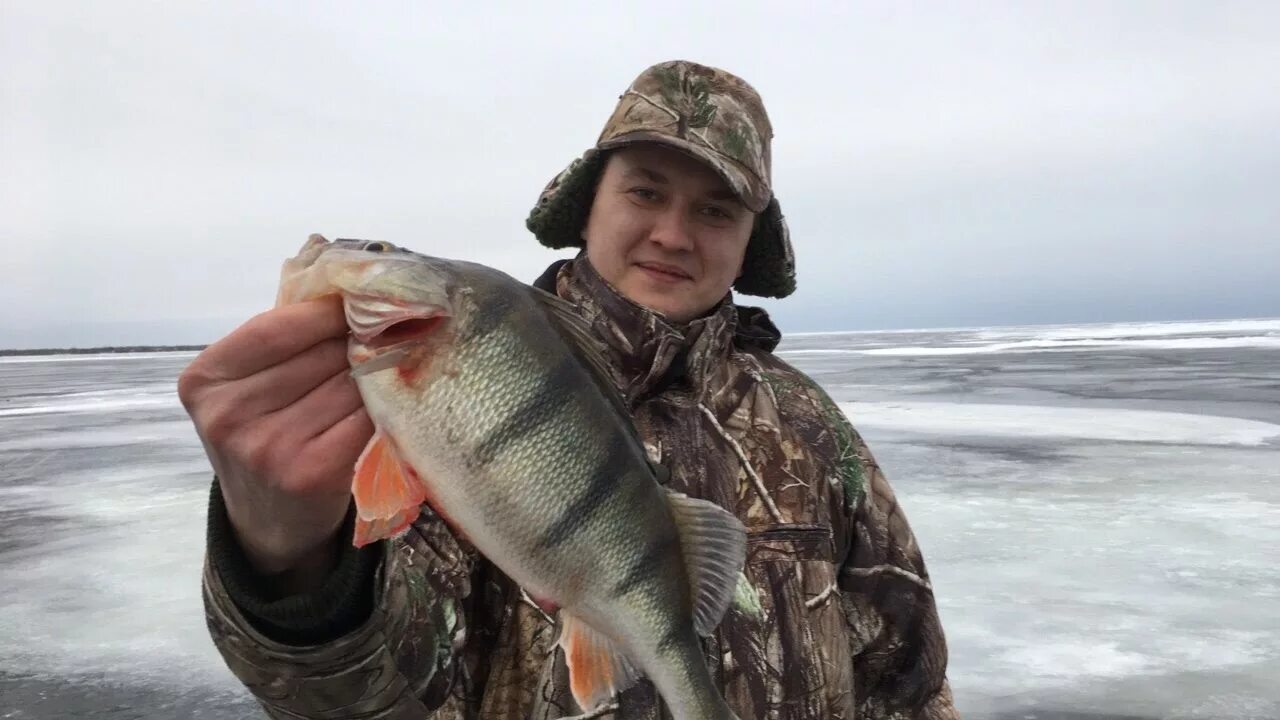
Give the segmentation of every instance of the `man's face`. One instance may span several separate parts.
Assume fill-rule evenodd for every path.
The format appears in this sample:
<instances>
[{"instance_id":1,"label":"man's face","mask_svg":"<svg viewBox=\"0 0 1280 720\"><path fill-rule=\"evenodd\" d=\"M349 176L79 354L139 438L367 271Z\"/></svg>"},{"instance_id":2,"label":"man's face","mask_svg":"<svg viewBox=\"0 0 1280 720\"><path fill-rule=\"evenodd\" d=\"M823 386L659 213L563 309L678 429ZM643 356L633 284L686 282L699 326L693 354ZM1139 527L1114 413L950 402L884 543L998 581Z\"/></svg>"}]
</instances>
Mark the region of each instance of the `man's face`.
<instances>
[{"instance_id":1,"label":"man's face","mask_svg":"<svg viewBox=\"0 0 1280 720\"><path fill-rule=\"evenodd\" d=\"M723 299L740 273L755 218L714 170L689 156L661 145L639 144L612 151L602 174L584 233L588 259L599 274L626 297L677 322L687 322L706 313Z\"/></svg>"}]
</instances>

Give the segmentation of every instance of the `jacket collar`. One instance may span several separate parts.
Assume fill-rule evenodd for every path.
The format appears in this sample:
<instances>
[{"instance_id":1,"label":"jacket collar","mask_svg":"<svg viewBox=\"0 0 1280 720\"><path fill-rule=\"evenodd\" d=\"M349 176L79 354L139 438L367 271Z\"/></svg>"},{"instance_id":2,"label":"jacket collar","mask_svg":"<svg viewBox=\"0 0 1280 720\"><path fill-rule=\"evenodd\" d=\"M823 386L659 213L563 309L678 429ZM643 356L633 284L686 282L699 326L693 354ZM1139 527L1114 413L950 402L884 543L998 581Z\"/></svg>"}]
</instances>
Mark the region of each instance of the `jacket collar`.
<instances>
[{"instance_id":1,"label":"jacket collar","mask_svg":"<svg viewBox=\"0 0 1280 720\"><path fill-rule=\"evenodd\" d=\"M716 384L713 376L725 371L728 358L735 345L751 345L770 351L778 344L779 333L762 309L735 306L731 293L708 314L691 322L679 324L626 298L598 274L583 254L576 258L556 262L534 283L535 287L554 293L574 305L608 348L616 383L630 405L669 389L684 388L698 398Z\"/></svg>"}]
</instances>

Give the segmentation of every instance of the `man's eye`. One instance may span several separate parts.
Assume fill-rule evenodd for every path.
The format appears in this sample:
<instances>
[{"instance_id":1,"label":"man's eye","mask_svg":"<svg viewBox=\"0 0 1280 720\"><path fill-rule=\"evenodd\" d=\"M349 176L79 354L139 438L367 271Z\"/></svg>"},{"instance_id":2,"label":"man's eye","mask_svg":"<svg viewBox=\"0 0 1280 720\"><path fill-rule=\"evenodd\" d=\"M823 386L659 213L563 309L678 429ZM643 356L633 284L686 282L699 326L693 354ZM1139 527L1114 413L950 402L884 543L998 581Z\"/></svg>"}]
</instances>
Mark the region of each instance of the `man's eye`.
<instances>
[{"instance_id":1,"label":"man's eye","mask_svg":"<svg viewBox=\"0 0 1280 720\"><path fill-rule=\"evenodd\" d=\"M645 200L655 200L658 198L658 194L650 188L639 187L631 189L631 193Z\"/></svg>"},{"instance_id":2,"label":"man's eye","mask_svg":"<svg viewBox=\"0 0 1280 720\"><path fill-rule=\"evenodd\" d=\"M722 208L715 206L709 206L704 209L704 212L714 217L721 219L732 219L732 214Z\"/></svg>"}]
</instances>

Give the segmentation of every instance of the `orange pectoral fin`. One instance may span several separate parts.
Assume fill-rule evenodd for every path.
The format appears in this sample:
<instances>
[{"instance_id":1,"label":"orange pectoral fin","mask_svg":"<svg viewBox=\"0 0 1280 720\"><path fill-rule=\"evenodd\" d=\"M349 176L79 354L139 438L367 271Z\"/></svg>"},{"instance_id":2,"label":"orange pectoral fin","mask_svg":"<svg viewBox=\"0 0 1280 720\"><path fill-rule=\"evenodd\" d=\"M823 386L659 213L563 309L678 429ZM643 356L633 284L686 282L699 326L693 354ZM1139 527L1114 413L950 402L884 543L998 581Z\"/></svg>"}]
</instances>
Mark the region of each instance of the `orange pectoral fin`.
<instances>
[{"instance_id":1,"label":"orange pectoral fin","mask_svg":"<svg viewBox=\"0 0 1280 720\"><path fill-rule=\"evenodd\" d=\"M378 428L357 462L352 488L357 510L357 519L354 543L357 547L392 536L401 531L417 516L419 507L425 499L426 493L414 470L403 461L390 437Z\"/></svg>"},{"instance_id":2,"label":"orange pectoral fin","mask_svg":"<svg viewBox=\"0 0 1280 720\"><path fill-rule=\"evenodd\" d=\"M395 537L408 528L414 519L418 518L419 510L415 507L406 509L393 518L368 521L357 517L354 531L353 546L360 547L384 539Z\"/></svg>"}]
</instances>

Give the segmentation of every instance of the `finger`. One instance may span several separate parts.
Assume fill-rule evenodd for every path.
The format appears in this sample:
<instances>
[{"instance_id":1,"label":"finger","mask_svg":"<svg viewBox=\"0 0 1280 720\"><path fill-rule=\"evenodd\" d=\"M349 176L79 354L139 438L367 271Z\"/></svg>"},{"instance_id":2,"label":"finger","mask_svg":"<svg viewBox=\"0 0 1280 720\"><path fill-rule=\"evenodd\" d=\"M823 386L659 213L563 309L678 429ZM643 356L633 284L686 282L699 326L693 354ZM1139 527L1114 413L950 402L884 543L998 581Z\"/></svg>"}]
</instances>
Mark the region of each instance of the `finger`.
<instances>
[{"instance_id":1,"label":"finger","mask_svg":"<svg viewBox=\"0 0 1280 720\"><path fill-rule=\"evenodd\" d=\"M366 410L362 406L349 414L309 441L304 447L303 453L309 458L311 467L316 468L332 485L330 489L336 492L349 492L356 461L372 437L375 427Z\"/></svg>"},{"instance_id":2,"label":"finger","mask_svg":"<svg viewBox=\"0 0 1280 720\"><path fill-rule=\"evenodd\" d=\"M349 363L347 359L347 342L342 339L327 339L283 362L250 376L222 386L217 401L234 407L237 417L253 419L288 407L337 375L349 376Z\"/></svg>"},{"instance_id":3,"label":"finger","mask_svg":"<svg viewBox=\"0 0 1280 720\"><path fill-rule=\"evenodd\" d=\"M344 337L348 331L340 297L335 295L276 308L257 315L220 340L208 347L194 362L205 375L224 380L233 380L243 378L280 363L327 339Z\"/></svg>"},{"instance_id":4,"label":"finger","mask_svg":"<svg viewBox=\"0 0 1280 720\"><path fill-rule=\"evenodd\" d=\"M272 421L289 428L292 436L304 441L321 434L363 406L363 401L354 380L345 372L333 375L297 401L273 415Z\"/></svg>"}]
</instances>

